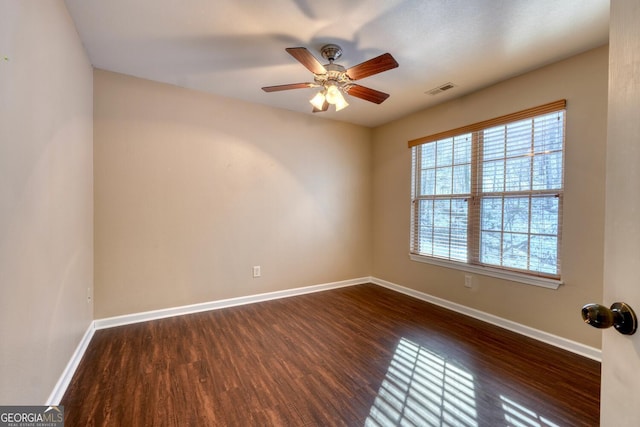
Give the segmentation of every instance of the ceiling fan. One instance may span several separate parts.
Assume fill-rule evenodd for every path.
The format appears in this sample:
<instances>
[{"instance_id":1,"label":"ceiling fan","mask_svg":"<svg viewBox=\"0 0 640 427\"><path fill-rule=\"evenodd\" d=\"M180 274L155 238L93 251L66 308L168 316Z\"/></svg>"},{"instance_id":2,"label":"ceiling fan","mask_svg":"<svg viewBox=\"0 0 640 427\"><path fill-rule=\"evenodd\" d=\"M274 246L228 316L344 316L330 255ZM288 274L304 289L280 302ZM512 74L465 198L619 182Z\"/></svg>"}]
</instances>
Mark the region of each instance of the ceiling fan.
<instances>
[{"instance_id":1,"label":"ceiling fan","mask_svg":"<svg viewBox=\"0 0 640 427\"><path fill-rule=\"evenodd\" d=\"M313 112L327 111L331 104L335 105L337 111L349 106L344 98L343 93L368 101L379 104L388 98L389 94L356 84L354 81L398 67L398 64L391 54L386 53L347 69L333 62L342 56L342 48L335 44L327 44L320 49L323 58L330 62L323 66L305 47L286 48L287 52L314 74L314 82L306 82L263 87L264 92L273 92L293 89L312 88L318 87L322 89L309 101L313 106Z\"/></svg>"}]
</instances>

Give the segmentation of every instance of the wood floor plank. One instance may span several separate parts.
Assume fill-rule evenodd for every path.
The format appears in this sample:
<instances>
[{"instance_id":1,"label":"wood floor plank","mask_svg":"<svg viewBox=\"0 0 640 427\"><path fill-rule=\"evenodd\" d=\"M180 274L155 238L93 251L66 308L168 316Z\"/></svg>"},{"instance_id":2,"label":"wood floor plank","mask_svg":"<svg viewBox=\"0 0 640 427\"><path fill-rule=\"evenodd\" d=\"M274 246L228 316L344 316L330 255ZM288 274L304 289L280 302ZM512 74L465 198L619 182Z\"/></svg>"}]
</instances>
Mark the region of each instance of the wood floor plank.
<instances>
[{"instance_id":1,"label":"wood floor plank","mask_svg":"<svg viewBox=\"0 0 640 427\"><path fill-rule=\"evenodd\" d=\"M599 421L600 363L398 293L369 284L96 331L61 403L65 406L65 426L289 426L420 425L503 426L516 425L597 426Z\"/></svg>"}]
</instances>

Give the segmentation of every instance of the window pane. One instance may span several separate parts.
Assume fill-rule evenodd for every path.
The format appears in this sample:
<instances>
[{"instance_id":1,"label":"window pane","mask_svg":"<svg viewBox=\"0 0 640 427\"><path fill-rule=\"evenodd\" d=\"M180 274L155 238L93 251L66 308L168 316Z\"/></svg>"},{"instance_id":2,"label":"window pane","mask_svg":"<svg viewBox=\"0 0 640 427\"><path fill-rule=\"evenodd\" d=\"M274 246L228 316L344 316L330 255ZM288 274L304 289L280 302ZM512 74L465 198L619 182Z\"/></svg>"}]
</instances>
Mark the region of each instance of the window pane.
<instances>
[{"instance_id":1,"label":"window pane","mask_svg":"<svg viewBox=\"0 0 640 427\"><path fill-rule=\"evenodd\" d=\"M505 231L510 232L516 232L527 233L529 230L529 197L511 197L504 200L503 226Z\"/></svg>"},{"instance_id":2,"label":"window pane","mask_svg":"<svg viewBox=\"0 0 640 427\"><path fill-rule=\"evenodd\" d=\"M492 232L482 231L481 236L480 261L486 264L501 265L501 233L497 232Z\"/></svg>"},{"instance_id":3,"label":"window pane","mask_svg":"<svg viewBox=\"0 0 640 427\"><path fill-rule=\"evenodd\" d=\"M467 261L467 238L468 216L468 202L463 199L453 199L451 202L451 253L450 258L462 261Z\"/></svg>"},{"instance_id":4,"label":"window pane","mask_svg":"<svg viewBox=\"0 0 640 427\"><path fill-rule=\"evenodd\" d=\"M451 229L451 250L450 257L452 260L456 260L466 262L467 260L467 238L466 240L467 230L459 230Z\"/></svg>"},{"instance_id":5,"label":"window pane","mask_svg":"<svg viewBox=\"0 0 640 427\"><path fill-rule=\"evenodd\" d=\"M453 138L448 139L435 142L437 147L436 160L436 166L447 166L452 165L453 161Z\"/></svg>"},{"instance_id":6,"label":"window pane","mask_svg":"<svg viewBox=\"0 0 640 427\"><path fill-rule=\"evenodd\" d=\"M434 223L437 227L446 228L448 229L450 225L450 200L434 200Z\"/></svg>"},{"instance_id":7,"label":"window pane","mask_svg":"<svg viewBox=\"0 0 640 427\"><path fill-rule=\"evenodd\" d=\"M419 200L419 215L420 227L433 226L433 200Z\"/></svg>"},{"instance_id":8,"label":"window pane","mask_svg":"<svg viewBox=\"0 0 640 427\"><path fill-rule=\"evenodd\" d=\"M552 153L536 155L534 158L534 183L533 187L535 190L556 189L562 188L562 152L552 152Z\"/></svg>"},{"instance_id":9,"label":"window pane","mask_svg":"<svg viewBox=\"0 0 640 427\"><path fill-rule=\"evenodd\" d=\"M540 234L549 234L556 235L558 232L558 217L559 201L557 197L553 196L548 196L544 197L534 197L531 202L531 233Z\"/></svg>"},{"instance_id":10,"label":"window pane","mask_svg":"<svg viewBox=\"0 0 640 427\"><path fill-rule=\"evenodd\" d=\"M502 192L504 189L504 161L502 160L496 161L486 162L483 164L482 181L482 190L485 192Z\"/></svg>"},{"instance_id":11,"label":"window pane","mask_svg":"<svg viewBox=\"0 0 640 427\"><path fill-rule=\"evenodd\" d=\"M559 112L543 116L534 119L534 149L535 153L541 153L562 150L563 132L563 112Z\"/></svg>"},{"instance_id":12,"label":"window pane","mask_svg":"<svg viewBox=\"0 0 640 427\"><path fill-rule=\"evenodd\" d=\"M471 134L466 134L454 138L454 164L471 163L471 146L472 138Z\"/></svg>"},{"instance_id":13,"label":"window pane","mask_svg":"<svg viewBox=\"0 0 640 427\"><path fill-rule=\"evenodd\" d=\"M433 227L422 227L420 230L418 252L422 254L429 255L433 254Z\"/></svg>"},{"instance_id":14,"label":"window pane","mask_svg":"<svg viewBox=\"0 0 640 427\"><path fill-rule=\"evenodd\" d=\"M457 229L463 230L466 232L468 224L468 204L466 200L462 199L453 199L451 202L451 227Z\"/></svg>"},{"instance_id":15,"label":"window pane","mask_svg":"<svg viewBox=\"0 0 640 427\"><path fill-rule=\"evenodd\" d=\"M419 199L416 206L419 211L416 218L419 223L415 242L418 247L413 249L419 253L464 261L467 261L467 224L468 218L467 203L465 199ZM471 152L471 133L463 136L427 144L421 146L420 175L418 196L423 197L457 194L469 194L470 190ZM454 167L454 156L456 163Z\"/></svg>"},{"instance_id":16,"label":"window pane","mask_svg":"<svg viewBox=\"0 0 640 427\"><path fill-rule=\"evenodd\" d=\"M531 174L530 157L526 156L526 157L511 158L506 160L505 191L512 191L529 190L531 187Z\"/></svg>"},{"instance_id":17,"label":"window pane","mask_svg":"<svg viewBox=\"0 0 640 427\"><path fill-rule=\"evenodd\" d=\"M432 142L422 146L422 154L421 152L422 166L421 164L422 169L431 168L435 168L435 155L436 143Z\"/></svg>"},{"instance_id":18,"label":"window pane","mask_svg":"<svg viewBox=\"0 0 640 427\"><path fill-rule=\"evenodd\" d=\"M436 227L434 230L434 244L433 255L436 256L448 258L449 256L449 228Z\"/></svg>"},{"instance_id":19,"label":"window pane","mask_svg":"<svg viewBox=\"0 0 640 427\"><path fill-rule=\"evenodd\" d=\"M481 226L482 230L496 230L498 231L502 229L502 215L503 211L502 202L502 198L483 198L481 204Z\"/></svg>"},{"instance_id":20,"label":"window pane","mask_svg":"<svg viewBox=\"0 0 640 427\"><path fill-rule=\"evenodd\" d=\"M512 157L523 156L531 153L532 145L532 120L526 120L506 125L507 138L506 157Z\"/></svg>"},{"instance_id":21,"label":"window pane","mask_svg":"<svg viewBox=\"0 0 640 427\"><path fill-rule=\"evenodd\" d=\"M466 165L454 166L453 183L453 194L466 194L470 193L470 165L468 164Z\"/></svg>"},{"instance_id":22,"label":"window pane","mask_svg":"<svg viewBox=\"0 0 640 427\"><path fill-rule=\"evenodd\" d=\"M484 161L497 159L501 159L505 157L505 127L503 126L488 129L483 132L483 150L482 157Z\"/></svg>"},{"instance_id":23,"label":"window pane","mask_svg":"<svg viewBox=\"0 0 640 427\"><path fill-rule=\"evenodd\" d=\"M421 180L421 190L420 195L433 195L435 191L435 169L427 169L422 171Z\"/></svg>"},{"instance_id":24,"label":"window pane","mask_svg":"<svg viewBox=\"0 0 640 427\"><path fill-rule=\"evenodd\" d=\"M434 255L444 257L449 257L449 240L451 217L450 200L434 200L434 225L435 223L434 232Z\"/></svg>"},{"instance_id":25,"label":"window pane","mask_svg":"<svg viewBox=\"0 0 640 427\"><path fill-rule=\"evenodd\" d=\"M418 216L419 226L418 230L419 236L418 242L419 245L418 250L420 253L431 254L433 245L433 209L433 201L429 200L420 200L418 207Z\"/></svg>"},{"instance_id":26,"label":"window pane","mask_svg":"<svg viewBox=\"0 0 640 427\"><path fill-rule=\"evenodd\" d=\"M531 270L551 274L557 274L557 238L554 236L531 236Z\"/></svg>"},{"instance_id":27,"label":"window pane","mask_svg":"<svg viewBox=\"0 0 640 427\"><path fill-rule=\"evenodd\" d=\"M502 262L502 266L521 269L527 269L528 259L528 236L525 234L503 233L503 242L502 247L503 251Z\"/></svg>"},{"instance_id":28,"label":"window pane","mask_svg":"<svg viewBox=\"0 0 640 427\"><path fill-rule=\"evenodd\" d=\"M448 194L452 194L452 177L453 167L444 167L436 169L436 194L441 195Z\"/></svg>"}]
</instances>

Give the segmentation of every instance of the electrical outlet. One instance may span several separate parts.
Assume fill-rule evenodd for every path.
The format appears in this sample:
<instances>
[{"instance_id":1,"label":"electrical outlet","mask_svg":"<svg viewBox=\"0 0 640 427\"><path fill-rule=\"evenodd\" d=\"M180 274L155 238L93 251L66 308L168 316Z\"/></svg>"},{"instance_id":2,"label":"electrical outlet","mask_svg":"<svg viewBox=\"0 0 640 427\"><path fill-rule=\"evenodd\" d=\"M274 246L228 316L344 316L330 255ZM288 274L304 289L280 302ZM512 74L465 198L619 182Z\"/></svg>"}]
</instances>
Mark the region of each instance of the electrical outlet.
<instances>
[{"instance_id":1,"label":"electrical outlet","mask_svg":"<svg viewBox=\"0 0 640 427\"><path fill-rule=\"evenodd\" d=\"M259 266L253 266L253 277L256 278L261 277L261 267Z\"/></svg>"},{"instance_id":2,"label":"electrical outlet","mask_svg":"<svg viewBox=\"0 0 640 427\"><path fill-rule=\"evenodd\" d=\"M464 280L464 286L467 288L471 288L473 283L473 276L471 275L466 274Z\"/></svg>"}]
</instances>

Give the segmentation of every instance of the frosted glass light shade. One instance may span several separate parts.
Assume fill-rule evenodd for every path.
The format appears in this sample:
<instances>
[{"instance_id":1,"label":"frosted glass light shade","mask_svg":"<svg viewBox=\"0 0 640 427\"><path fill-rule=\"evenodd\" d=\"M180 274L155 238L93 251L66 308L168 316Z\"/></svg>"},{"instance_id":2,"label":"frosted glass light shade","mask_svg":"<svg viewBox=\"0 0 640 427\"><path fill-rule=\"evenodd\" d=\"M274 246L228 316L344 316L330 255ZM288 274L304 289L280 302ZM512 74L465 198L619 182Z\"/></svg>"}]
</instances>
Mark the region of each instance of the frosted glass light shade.
<instances>
[{"instance_id":1,"label":"frosted glass light shade","mask_svg":"<svg viewBox=\"0 0 640 427\"><path fill-rule=\"evenodd\" d=\"M320 91L309 101L316 109L321 110L323 108L325 100L325 96L322 91Z\"/></svg>"}]
</instances>

